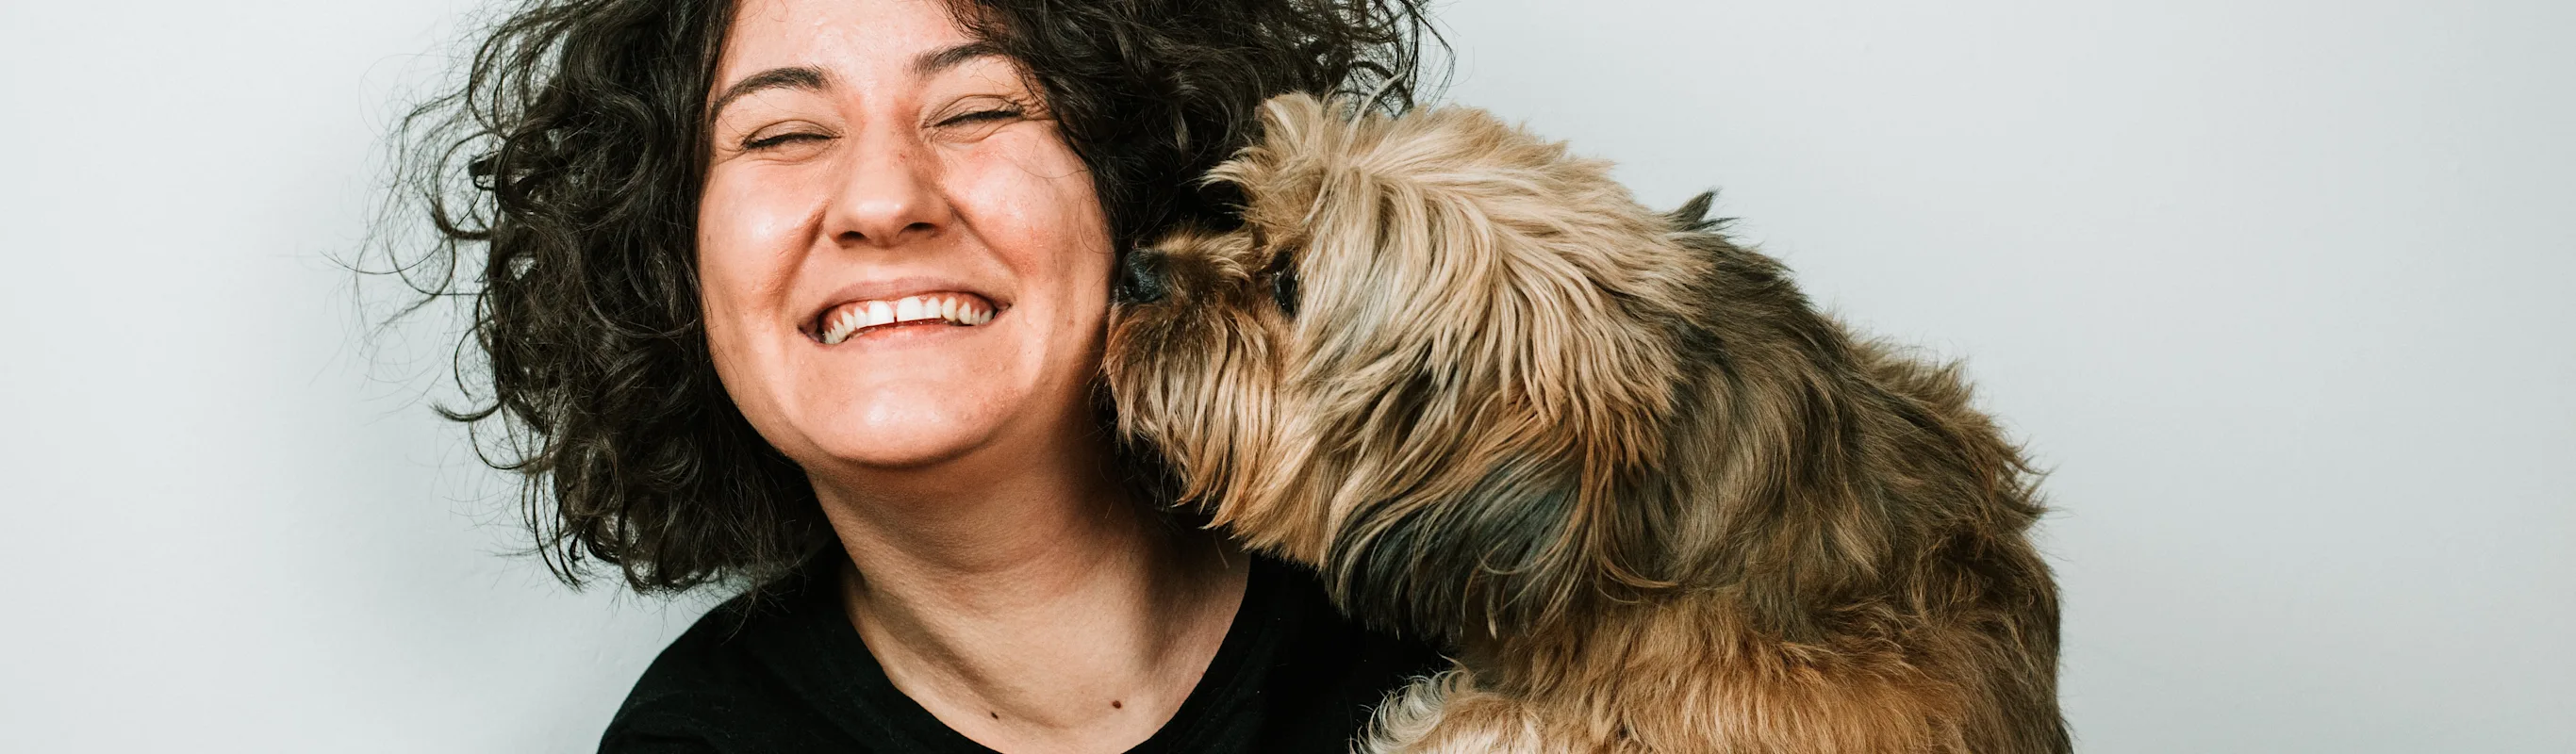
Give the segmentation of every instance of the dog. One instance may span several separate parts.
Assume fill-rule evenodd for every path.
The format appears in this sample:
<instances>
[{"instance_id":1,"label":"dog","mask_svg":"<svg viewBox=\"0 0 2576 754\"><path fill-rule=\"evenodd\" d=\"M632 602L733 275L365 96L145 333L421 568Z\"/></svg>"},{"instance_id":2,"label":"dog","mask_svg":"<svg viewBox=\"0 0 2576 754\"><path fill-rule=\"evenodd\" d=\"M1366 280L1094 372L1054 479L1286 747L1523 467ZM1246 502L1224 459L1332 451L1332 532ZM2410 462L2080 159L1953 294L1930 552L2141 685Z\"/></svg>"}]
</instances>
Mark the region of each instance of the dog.
<instances>
[{"instance_id":1,"label":"dog","mask_svg":"<svg viewBox=\"0 0 2576 754\"><path fill-rule=\"evenodd\" d=\"M1178 229L1122 259L1102 373L1120 435L1164 467L1172 499L1197 507L1249 547L1313 567L1344 611L1376 626L1445 642L1457 668L1416 682L1381 705L1362 746L1376 752L2042 753L2071 749L2055 696L2058 621L2055 584L2026 532L2042 514L2034 470L1972 401L1958 370L1855 335L1810 305L1777 262L1729 241L1706 193L1668 214L1642 208L1609 169L1476 109L1445 105L1388 117L1298 94L1263 103L1261 135L1205 179L1240 203L1239 226Z\"/></svg>"}]
</instances>

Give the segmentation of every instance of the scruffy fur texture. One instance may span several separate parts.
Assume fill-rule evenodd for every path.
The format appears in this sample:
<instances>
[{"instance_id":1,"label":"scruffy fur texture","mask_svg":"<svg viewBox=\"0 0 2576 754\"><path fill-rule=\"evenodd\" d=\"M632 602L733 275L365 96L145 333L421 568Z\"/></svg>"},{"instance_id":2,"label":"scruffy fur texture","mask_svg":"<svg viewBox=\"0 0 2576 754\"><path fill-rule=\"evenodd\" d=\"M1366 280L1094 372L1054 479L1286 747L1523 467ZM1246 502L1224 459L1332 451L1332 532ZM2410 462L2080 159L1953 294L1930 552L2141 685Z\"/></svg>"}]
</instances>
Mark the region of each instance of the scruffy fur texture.
<instances>
[{"instance_id":1,"label":"scruffy fur texture","mask_svg":"<svg viewBox=\"0 0 2576 754\"><path fill-rule=\"evenodd\" d=\"M1600 161L1581 159L1475 109L1448 107L1351 121L1345 109L1294 94L1268 102L1263 138L1209 176L1243 196L1240 228L1183 231L1129 257L1109 339L1106 373L1124 434L1167 460L1181 499L1202 505L1249 545L1315 566L1345 610L1370 622L1451 642L1459 667L1406 689L1382 707L1368 747L1383 752L2039 753L2069 750L2054 691L2058 620L2054 584L2025 532L2042 513L2026 463L1971 401L1955 367L1921 363L1882 343L1857 339L1809 305L1777 262L1730 243L1707 218L1707 195L1668 215L1640 207Z\"/></svg>"}]
</instances>

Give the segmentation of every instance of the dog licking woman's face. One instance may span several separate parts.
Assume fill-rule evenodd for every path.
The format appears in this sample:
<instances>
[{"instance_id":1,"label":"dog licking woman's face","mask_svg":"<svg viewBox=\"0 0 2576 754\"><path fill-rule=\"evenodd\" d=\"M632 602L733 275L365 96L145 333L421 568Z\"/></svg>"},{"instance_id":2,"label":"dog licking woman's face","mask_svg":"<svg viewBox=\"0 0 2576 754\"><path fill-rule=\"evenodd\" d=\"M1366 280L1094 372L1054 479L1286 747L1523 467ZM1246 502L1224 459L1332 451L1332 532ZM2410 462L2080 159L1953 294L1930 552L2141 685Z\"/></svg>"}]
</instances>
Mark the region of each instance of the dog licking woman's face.
<instances>
[{"instance_id":1,"label":"dog licking woman's face","mask_svg":"<svg viewBox=\"0 0 2576 754\"><path fill-rule=\"evenodd\" d=\"M1393 613L1444 605L1465 614L1397 616L1390 623L1439 626L1530 619L1557 610L1632 525L1599 504L1608 488L1663 452L1657 418L1670 414L1679 367L1668 323L1706 259L1671 254L1669 220L1635 205L1599 162L1577 159L1480 111L1452 108L1352 122L1343 111L1299 94L1267 103L1261 140L1209 175L1243 194L1240 228L1180 231L1125 258L1103 365L1125 435L1157 451L1177 478L1181 500L1204 505L1245 544L1319 567L1345 603L1378 599Z\"/></svg>"}]
</instances>

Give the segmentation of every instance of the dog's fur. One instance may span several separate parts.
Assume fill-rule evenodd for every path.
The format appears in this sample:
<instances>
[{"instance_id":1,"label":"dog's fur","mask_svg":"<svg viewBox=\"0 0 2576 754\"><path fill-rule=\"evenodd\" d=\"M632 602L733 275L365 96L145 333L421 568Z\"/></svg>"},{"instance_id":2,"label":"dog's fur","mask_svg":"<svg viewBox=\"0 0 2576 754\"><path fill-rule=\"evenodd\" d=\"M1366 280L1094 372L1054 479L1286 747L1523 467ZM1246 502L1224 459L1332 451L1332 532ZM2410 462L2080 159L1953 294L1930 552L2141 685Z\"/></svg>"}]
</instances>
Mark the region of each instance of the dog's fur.
<instances>
[{"instance_id":1,"label":"dog's fur","mask_svg":"<svg viewBox=\"0 0 2576 754\"><path fill-rule=\"evenodd\" d=\"M1345 109L1295 94L1265 104L1263 137L1209 177L1242 193L1242 227L1181 232L1129 256L1109 337L1106 374L1123 433L1168 462L1181 500L1202 504L1247 545L1317 567L1340 605L1360 619L1450 642L1460 667L1416 684L1382 706L1368 746L1382 752L2065 752L2070 746L2055 699L2058 610L2049 571L2024 534L2041 512L2026 463L1971 401L1957 372L1855 337L1810 306L1776 262L1728 242L1706 218L1707 195L1668 215L1641 208L1607 170L1473 109L1452 107L1352 120Z\"/></svg>"}]
</instances>

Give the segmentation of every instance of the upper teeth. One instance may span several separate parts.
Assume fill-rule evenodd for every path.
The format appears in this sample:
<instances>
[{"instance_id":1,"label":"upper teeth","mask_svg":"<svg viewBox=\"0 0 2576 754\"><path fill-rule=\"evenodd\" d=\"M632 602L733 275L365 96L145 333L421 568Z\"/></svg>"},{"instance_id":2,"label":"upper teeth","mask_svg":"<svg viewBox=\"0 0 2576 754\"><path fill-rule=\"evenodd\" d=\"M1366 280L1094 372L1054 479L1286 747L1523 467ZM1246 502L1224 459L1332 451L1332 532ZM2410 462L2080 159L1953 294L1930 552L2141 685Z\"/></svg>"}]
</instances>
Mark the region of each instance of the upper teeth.
<instances>
[{"instance_id":1,"label":"upper teeth","mask_svg":"<svg viewBox=\"0 0 2576 754\"><path fill-rule=\"evenodd\" d=\"M880 325L927 320L942 320L958 325L971 326L983 324L992 318L993 312L981 298L970 294L928 294L892 300L870 300L844 304L825 314L819 338L824 344L838 344L859 330Z\"/></svg>"}]
</instances>

